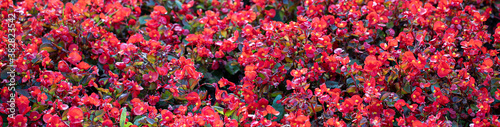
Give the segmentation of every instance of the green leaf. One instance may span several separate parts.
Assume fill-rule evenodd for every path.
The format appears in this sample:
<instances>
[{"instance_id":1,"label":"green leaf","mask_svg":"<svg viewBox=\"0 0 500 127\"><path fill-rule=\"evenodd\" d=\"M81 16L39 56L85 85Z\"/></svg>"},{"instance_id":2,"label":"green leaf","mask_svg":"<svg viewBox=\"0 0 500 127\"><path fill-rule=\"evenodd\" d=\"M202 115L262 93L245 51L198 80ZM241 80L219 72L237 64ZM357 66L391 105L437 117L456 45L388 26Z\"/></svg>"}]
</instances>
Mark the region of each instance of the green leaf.
<instances>
[{"instance_id":1,"label":"green leaf","mask_svg":"<svg viewBox=\"0 0 500 127\"><path fill-rule=\"evenodd\" d=\"M156 61L156 56L150 55L149 56L148 54L147 59L150 63L155 63Z\"/></svg>"},{"instance_id":2,"label":"green leaf","mask_svg":"<svg viewBox=\"0 0 500 127\"><path fill-rule=\"evenodd\" d=\"M263 79L265 79L266 78L264 74L260 73L258 73L258 76L262 78Z\"/></svg>"},{"instance_id":3,"label":"green leaf","mask_svg":"<svg viewBox=\"0 0 500 127\"><path fill-rule=\"evenodd\" d=\"M235 109L236 110L231 110L227 111L224 115L228 117L229 117L237 110Z\"/></svg>"},{"instance_id":4,"label":"green leaf","mask_svg":"<svg viewBox=\"0 0 500 127\"><path fill-rule=\"evenodd\" d=\"M391 28L394 27L394 23L392 22L390 22L386 24L387 28Z\"/></svg>"},{"instance_id":5,"label":"green leaf","mask_svg":"<svg viewBox=\"0 0 500 127\"><path fill-rule=\"evenodd\" d=\"M175 1L176 6L180 9L182 9L182 3L178 0Z\"/></svg>"},{"instance_id":6,"label":"green leaf","mask_svg":"<svg viewBox=\"0 0 500 127\"><path fill-rule=\"evenodd\" d=\"M471 107L470 108L475 111L479 110L480 109L476 106L478 105L473 104L469 106Z\"/></svg>"},{"instance_id":7,"label":"green leaf","mask_svg":"<svg viewBox=\"0 0 500 127\"><path fill-rule=\"evenodd\" d=\"M124 108L123 106L122 111L120 118L120 127L127 127L125 125L127 110L125 106Z\"/></svg>"},{"instance_id":8,"label":"green leaf","mask_svg":"<svg viewBox=\"0 0 500 127\"><path fill-rule=\"evenodd\" d=\"M268 5L263 9L267 10L274 9L274 7L269 5Z\"/></svg>"},{"instance_id":9,"label":"green leaf","mask_svg":"<svg viewBox=\"0 0 500 127\"><path fill-rule=\"evenodd\" d=\"M358 91L355 90L357 90L355 86L352 86L348 88L345 90L349 93L353 93Z\"/></svg>"},{"instance_id":10,"label":"green leaf","mask_svg":"<svg viewBox=\"0 0 500 127\"><path fill-rule=\"evenodd\" d=\"M183 26L184 24L183 29L191 30L192 28L192 27L184 18L182 21Z\"/></svg>"},{"instance_id":11,"label":"green leaf","mask_svg":"<svg viewBox=\"0 0 500 127\"><path fill-rule=\"evenodd\" d=\"M118 98L118 102L119 104L123 104L127 99L129 97L129 93L125 93L121 94Z\"/></svg>"},{"instance_id":12,"label":"green leaf","mask_svg":"<svg viewBox=\"0 0 500 127\"><path fill-rule=\"evenodd\" d=\"M218 113L223 114L224 114L224 109L222 107L216 106L212 106Z\"/></svg>"},{"instance_id":13,"label":"green leaf","mask_svg":"<svg viewBox=\"0 0 500 127\"><path fill-rule=\"evenodd\" d=\"M354 84L354 80L352 78L348 78L346 81L347 84ZM356 80L356 84L359 84L359 80Z\"/></svg>"},{"instance_id":14,"label":"green leaf","mask_svg":"<svg viewBox=\"0 0 500 127\"><path fill-rule=\"evenodd\" d=\"M10 76L8 72L11 70L11 69L15 71L15 69L10 67L5 68L7 69L2 70L1 75L0 73L0 77L1 79L5 79L9 78L10 80Z\"/></svg>"},{"instance_id":15,"label":"green leaf","mask_svg":"<svg viewBox=\"0 0 500 127\"><path fill-rule=\"evenodd\" d=\"M172 93L169 91L164 91L166 92L162 94L160 100L161 101L167 101L172 99L173 97Z\"/></svg>"},{"instance_id":16,"label":"green leaf","mask_svg":"<svg viewBox=\"0 0 500 127\"><path fill-rule=\"evenodd\" d=\"M226 38L227 36L227 32L228 31L225 30L221 31L221 33L222 37Z\"/></svg>"},{"instance_id":17,"label":"green leaf","mask_svg":"<svg viewBox=\"0 0 500 127\"><path fill-rule=\"evenodd\" d=\"M148 124L153 124L157 121L155 120L150 118L146 118L146 122L148 122Z\"/></svg>"},{"instance_id":18,"label":"green leaf","mask_svg":"<svg viewBox=\"0 0 500 127\"><path fill-rule=\"evenodd\" d=\"M388 92L384 94L383 94L380 100L383 101L391 94Z\"/></svg>"},{"instance_id":19,"label":"green leaf","mask_svg":"<svg viewBox=\"0 0 500 127\"><path fill-rule=\"evenodd\" d=\"M27 97L29 97L31 94L26 90L28 89L16 89L16 93L18 93Z\"/></svg>"},{"instance_id":20,"label":"green leaf","mask_svg":"<svg viewBox=\"0 0 500 127\"><path fill-rule=\"evenodd\" d=\"M47 51L48 53L53 52L58 50L49 44L41 44L40 49L40 51L43 50Z\"/></svg>"},{"instance_id":21,"label":"green leaf","mask_svg":"<svg viewBox=\"0 0 500 127\"><path fill-rule=\"evenodd\" d=\"M349 64L352 64L357 63L359 65L363 64L357 59L354 59L350 58L350 60Z\"/></svg>"},{"instance_id":22,"label":"green leaf","mask_svg":"<svg viewBox=\"0 0 500 127\"><path fill-rule=\"evenodd\" d=\"M231 61L229 62L225 65L225 69L232 75L236 74L240 69L239 64L235 61Z\"/></svg>"},{"instance_id":23,"label":"green leaf","mask_svg":"<svg viewBox=\"0 0 500 127\"><path fill-rule=\"evenodd\" d=\"M283 91L273 91L275 92L271 93L271 97L277 97L279 95L283 94Z\"/></svg>"},{"instance_id":24,"label":"green leaf","mask_svg":"<svg viewBox=\"0 0 500 127\"><path fill-rule=\"evenodd\" d=\"M276 10L276 13L274 18L273 19L273 20L278 21L284 22L283 21L283 12L280 10Z\"/></svg>"},{"instance_id":25,"label":"green leaf","mask_svg":"<svg viewBox=\"0 0 500 127\"><path fill-rule=\"evenodd\" d=\"M196 7L197 11L199 9L205 10L205 7L202 5L197 5Z\"/></svg>"},{"instance_id":26,"label":"green leaf","mask_svg":"<svg viewBox=\"0 0 500 127\"><path fill-rule=\"evenodd\" d=\"M282 96L281 95L277 95L275 99L273 100L273 104L276 104L278 100L282 99Z\"/></svg>"},{"instance_id":27,"label":"green leaf","mask_svg":"<svg viewBox=\"0 0 500 127\"><path fill-rule=\"evenodd\" d=\"M409 84L405 84L405 85L402 90L402 94L407 94L412 92L411 88Z\"/></svg>"},{"instance_id":28,"label":"green leaf","mask_svg":"<svg viewBox=\"0 0 500 127\"><path fill-rule=\"evenodd\" d=\"M491 81L490 85L491 83L492 85L493 86L497 86L497 88L500 84L500 78L492 78Z\"/></svg>"},{"instance_id":29,"label":"green leaf","mask_svg":"<svg viewBox=\"0 0 500 127\"><path fill-rule=\"evenodd\" d=\"M378 31L377 29L377 32L379 36L380 37L385 39L385 35L386 36L384 32L383 31L379 29Z\"/></svg>"},{"instance_id":30,"label":"green leaf","mask_svg":"<svg viewBox=\"0 0 500 127\"><path fill-rule=\"evenodd\" d=\"M332 81L328 81L326 83L325 81L325 85L328 87L326 88L340 88L341 87L338 82Z\"/></svg>"},{"instance_id":31,"label":"green leaf","mask_svg":"<svg viewBox=\"0 0 500 127\"><path fill-rule=\"evenodd\" d=\"M275 99L273 101L272 107L276 110L280 112L280 114L276 117L278 118L272 121L280 121L283 117L285 113L284 106L282 105L277 103L277 101L281 99L282 97L281 95L277 95Z\"/></svg>"},{"instance_id":32,"label":"green leaf","mask_svg":"<svg viewBox=\"0 0 500 127\"><path fill-rule=\"evenodd\" d=\"M148 117L140 116L136 116L135 120L134 118L134 123L132 124L136 125L140 125L141 124L140 121L145 119Z\"/></svg>"},{"instance_id":33,"label":"green leaf","mask_svg":"<svg viewBox=\"0 0 500 127\"><path fill-rule=\"evenodd\" d=\"M137 61L139 62L134 62L134 64L132 65L136 66L140 66L144 64L144 62L142 61Z\"/></svg>"},{"instance_id":34,"label":"green leaf","mask_svg":"<svg viewBox=\"0 0 500 127\"><path fill-rule=\"evenodd\" d=\"M141 25L145 25L147 21L145 20L148 20L152 19L149 15L146 15L139 17L139 22Z\"/></svg>"},{"instance_id":35,"label":"green leaf","mask_svg":"<svg viewBox=\"0 0 500 127\"><path fill-rule=\"evenodd\" d=\"M102 118L104 115L103 111L104 112L103 110L98 110L100 111L96 111L94 112L96 116L94 117L93 121L102 121L103 119Z\"/></svg>"},{"instance_id":36,"label":"green leaf","mask_svg":"<svg viewBox=\"0 0 500 127\"><path fill-rule=\"evenodd\" d=\"M133 125L131 122L126 122L128 123L123 126L125 127L129 127Z\"/></svg>"},{"instance_id":37,"label":"green leaf","mask_svg":"<svg viewBox=\"0 0 500 127\"><path fill-rule=\"evenodd\" d=\"M156 5L156 2L154 0L150 0L144 3L146 3L146 7L147 6L151 7Z\"/></svg>"}]
</instances>

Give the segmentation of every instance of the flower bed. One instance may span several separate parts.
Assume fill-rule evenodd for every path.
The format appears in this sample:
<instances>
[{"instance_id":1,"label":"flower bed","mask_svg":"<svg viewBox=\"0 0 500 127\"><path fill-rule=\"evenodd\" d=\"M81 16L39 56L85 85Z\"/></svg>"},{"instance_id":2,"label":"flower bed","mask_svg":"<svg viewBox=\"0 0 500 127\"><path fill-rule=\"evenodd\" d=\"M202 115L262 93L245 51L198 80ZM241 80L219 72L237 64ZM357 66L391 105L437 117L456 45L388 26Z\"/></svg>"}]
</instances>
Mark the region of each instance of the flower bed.
<instances>
[{"instance_id":1,"label":"flower bed","mask_svg":"<svg viewBox=\"0 0 500 127\"><path fill-rule=\"evenodd\" d=\"M161 0L127 0L123 1L93 0L27 0L20 2L9 0L0 0L1 23L0 63L2 84L1 89L0 122L4 126L115 126L125 127L142 126L366 126L499 126L500 84L499 70L500 28L499 2L489 0L481 1L445 0L356 0L352 1L334 0Z\"/></svg>"}]
</instances>

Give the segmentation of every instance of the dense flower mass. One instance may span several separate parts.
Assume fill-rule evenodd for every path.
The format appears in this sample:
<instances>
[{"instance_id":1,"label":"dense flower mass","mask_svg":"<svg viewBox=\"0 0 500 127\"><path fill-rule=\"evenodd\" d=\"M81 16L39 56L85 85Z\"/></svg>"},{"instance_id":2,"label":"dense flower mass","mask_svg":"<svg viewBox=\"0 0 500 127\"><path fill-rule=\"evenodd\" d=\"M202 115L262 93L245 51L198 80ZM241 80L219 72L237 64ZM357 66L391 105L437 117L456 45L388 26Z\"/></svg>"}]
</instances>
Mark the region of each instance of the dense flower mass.
<instances>
[{"instance_id":1,"label":"dense flower mass","mask_svg":"<svg viewBox=\"0 0 500 127\"><path fill-rule=\"evenodd\" d=\"M312 126L401 126L405 127L440 126L500 126L500 2L492 0L226 0L28 0L21 1L0 0L0 78L0 125L13 127L38 126L102 126L113 127L166 126L173 127L196 126L218 127L259 126L291 126L295 127ZM12 81L16 86L6 85Z\"/></svg>"}]
</instances>

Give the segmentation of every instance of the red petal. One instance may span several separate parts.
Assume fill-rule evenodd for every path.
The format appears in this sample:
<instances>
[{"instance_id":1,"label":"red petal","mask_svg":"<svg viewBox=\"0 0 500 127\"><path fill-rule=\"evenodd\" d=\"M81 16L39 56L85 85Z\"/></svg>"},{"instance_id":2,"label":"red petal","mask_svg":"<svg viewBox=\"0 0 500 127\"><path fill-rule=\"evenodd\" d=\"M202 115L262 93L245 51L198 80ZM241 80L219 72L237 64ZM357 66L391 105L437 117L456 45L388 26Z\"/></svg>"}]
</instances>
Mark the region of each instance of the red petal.
<instances>
[{"instance_id":1,"label":"red petal","mask_svg":"<svg viewBox=\"0 0 500 127\"><path fill-rule=\"evenodd\" d=\"M78 68L86 70L90 68L90 65L85 62L81 62L78 64Z\"/></svg>"},{"instance_id":2,"label":"red petal","mask_svg":"<svg viewBox=\"0 0 500 127\"><path fill-rule=\"evenodd\" d=\"M272 107L273 106L267 105L266 109L268 113L275 115L279 115L281 113L277 111Z\"/></svg>"},{"instance_id":3,"label":"red petal","mask_svg":"<svg viewBox=\"0 0 500 127\"><path fill-rule=\"evenodd\" d=\"M80 54L76 52L71 52L68 57L68 61L72 63L76 63L80 62L82 58Z\"/></svg>"},{"instance_id":4,"label":"red petal","mask_svg":"<svg viewBox=\"0 0 500 127\"><path fill-rule=\"evenodd\" d=\"M484 60L483 65L487 66L488 67L494 66L493 65L493 63L491 59L489 58L488 58Z\"/></svg>"}]
</instances>

